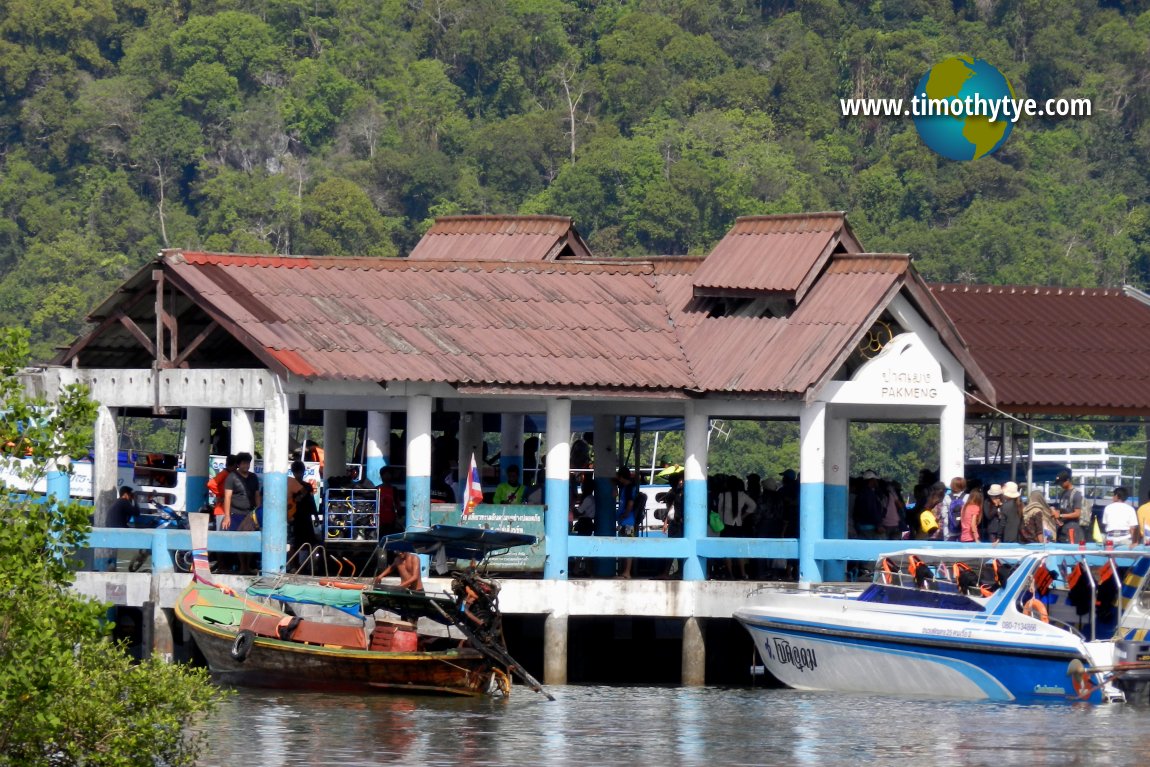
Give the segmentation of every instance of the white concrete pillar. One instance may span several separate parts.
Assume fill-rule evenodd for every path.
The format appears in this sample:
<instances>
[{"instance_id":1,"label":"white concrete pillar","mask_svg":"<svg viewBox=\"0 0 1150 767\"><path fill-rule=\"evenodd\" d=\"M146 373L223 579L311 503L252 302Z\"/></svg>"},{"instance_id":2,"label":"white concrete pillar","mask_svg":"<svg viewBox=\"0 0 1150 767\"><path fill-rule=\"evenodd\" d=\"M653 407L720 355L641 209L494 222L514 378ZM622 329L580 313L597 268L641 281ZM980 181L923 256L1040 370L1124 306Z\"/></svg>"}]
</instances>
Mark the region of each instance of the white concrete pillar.
<instances>
[{"instance_id":1,"label":"white concrete pillar","mask_svg":"<svg viewBox=\"0 0 1150 767\"><path fill-rule=\"evenodd\" d=\"M956 392L956 396L950 398L950 402L943 407L940 419L940 443L939 447L940 461L940 480L948 485L952 478L965 476L964 450L965 446L965 404L961 392Z\"/></svg>"},{"instance_id":2,"label":"white concrete pillar","mask_svg":"<svg viewBox=\"0 0 1150 767\"><path fill-rule=\"evenodd\" d=\"M249 411L239 408L232 408L230 423L230 454L236 454L242 452L254 454L255 450L254 425Z\"/></svg>"},{"instance_id":3,"label":"white concrete pillar","mask_svg":"<svg viewBox=\"0 0 1150 767\"><path fill-rule=\"evenodd\" d=\"M117 499L119 482L118 461L119 436L116 423L117 411L100 404L98 408L94 429L94 453L92 471L92 480L94 519L94 527L108 527L108 510ZM93 551L93 569L100 571L114 570L116 565L116 549L100 549Z\"/></svg>"},{"instance_id":4,"label":"white concrete pillar","mask_svg":"<svg viewBox=\"0 0 1150 767\"><path fill-rule=\"evenodd\" d=\"M849 422L846 418L828 416L826 421L825 506L824 539L847 539L849 523ZM840 560L823 562L823 573L826 580L834 582L845 580L846 563Z\"/></svg>"},{"instance_id":5,"label":"white concrete pillar","mask_svg":"<svg viewBox=\"0 0 1150 767\"><path fill-rule=\"evenodd\" d=\"M347 447L346 443L347 429L346 410L323 410L323 430L324 474L325 478L347 476Z\"/></svg>"},{"instance_id":6,"label":"white concrete pillar","mask_svg":"<svg viewBox=\"0 0 1150 767\"><path fill-rule=\"evenodd\" d=\"M407 451L406 462L406 525L408 529L430 527L430 488L432 449L431 419L433 398L428 395L413 395L408 397L406 436Z\"/></svg>"},{"instance_id":7,"label":"white concrete pillar","mask_svg":"<svg viewBox=\"0 0 1150 767\"><path fill-rule=\"evenodd\" d=\"M368 411L367 416L366 441L366 454L364 468L366 479L373 485L381 485L381 472L390 463L390 444L391 416L389 412Z\"/></svg>"},{"instance_id":8,"label":"white concrete pillar","mask_svg":"<svg viewBox=\"0 0 1150 767\"><path fill-rule=\"evenodd\" d=\"M519 469L520 477L525 480L523 470L524 415L520 414L503 414L501 420L500 481L505 482L507 478L507 469L511 466L515 466Z\"/></svg>"},{"instance_id":9,"label":"white concrete pillar","mask_svg":"<svg viewBox=\"0 0 1150 767\"><path fill-rule=\"evenodd\" d=\"M207 503L207 483L210 477L210 454L211 450L210 427L210 408L192 407L186 409L184 457L185 465L185 507L188 512L196 512Z\"/></svg>"},{"instance_id":10,"label":"white concrete pillar","mask_svg":"<svg viewBox=\"0 0 1150 767\"><path fill-rule=\"evenodd\" d=\"M263 518L261 530L261 570L266 573L282 573L286 565L287 541L287 480L290 463L289 435L290 431L290 413L287 397L281 390L267 399L264 411L264 448L262 481L263 503Z\"/></svg>"},{"instance_id":11,"label":"white concrete pillar","mask_svg":"<svg viewBox=\"0 0 1150 767\"><path fill-rule=\"evenodd\" d=\"M695 543L707 537L707 490L708 448L707 439L710 419L706 413L700 412L696 402L688 402L685 407L684 438L685 454L683 500L684 526L684 539ZM706 576L705 560L693 555L686 558L683 571L683 580L704 580Z\"/></svg>"},{"instance_id":12,"label":"white concrete pillar","mask_svg":"<svg viewBox=\"0 0 1150 767\"><path fill-rule=\"evenodd\" d=\"M547 446L545 496L546 509L544 521L546 541L546 558L543 578L567 580L568 574L568 545L570 494L570 462L571 400L563 398L547 400L546 409L546 430Z\"/></svg>"},{"instance_id":13,"label":"white concrete pillar","mask_svg":"<svg viewBox=\"0 0 1150 767\"><path fill-rule=\"evenodd\" d=\"M814 554L814 546L824 540L825 512L826 407L826 403L815 402L803 407L800 416L800 513L799 536L799 579L801 583L819 583L824 580Z\"/></svg>"}]
</instances>

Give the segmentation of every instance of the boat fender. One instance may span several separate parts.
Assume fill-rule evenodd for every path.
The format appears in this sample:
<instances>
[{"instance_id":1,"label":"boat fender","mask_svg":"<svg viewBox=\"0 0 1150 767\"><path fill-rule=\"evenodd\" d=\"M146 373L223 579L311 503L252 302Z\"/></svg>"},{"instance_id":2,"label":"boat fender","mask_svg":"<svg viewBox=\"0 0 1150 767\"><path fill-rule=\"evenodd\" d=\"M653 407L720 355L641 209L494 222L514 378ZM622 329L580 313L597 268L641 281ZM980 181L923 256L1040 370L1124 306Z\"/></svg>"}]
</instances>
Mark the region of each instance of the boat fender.
<instances>
[{"instance_id":1,"label":"boat fender","mask_svg":"<svg viewBox=\"0 0 1150 767\"><path fill-rule=\"evenodd\" d=\"M1049 623L1049 616L1047 607L1042 601L1036 598L1032 598L1024 605L1023 613L1029 617L1038 619L1045 623Z\"/></svg>"},{"instance_id":2,"label":"boat fender","mask_svg":"<svg viewBox=\"0 0 1150 767\"><path fill-rule=\"evenodd\" d=\"M238 633L230 651L231 657L235 660L242 663L249 657L255 638L254 632L245 629Z\"/></svg>"},{"instance_id":3,"label":"boat fender","mask_svg":"<svg viewBox=\"0 0 1150 767\"><path fill-rule=\"evenodd\" d=\"M298 616L286 616L281 620L277 626L277 635L282 640L291 640L296 629L303 620Z\"/></svg>"}]
</instances>

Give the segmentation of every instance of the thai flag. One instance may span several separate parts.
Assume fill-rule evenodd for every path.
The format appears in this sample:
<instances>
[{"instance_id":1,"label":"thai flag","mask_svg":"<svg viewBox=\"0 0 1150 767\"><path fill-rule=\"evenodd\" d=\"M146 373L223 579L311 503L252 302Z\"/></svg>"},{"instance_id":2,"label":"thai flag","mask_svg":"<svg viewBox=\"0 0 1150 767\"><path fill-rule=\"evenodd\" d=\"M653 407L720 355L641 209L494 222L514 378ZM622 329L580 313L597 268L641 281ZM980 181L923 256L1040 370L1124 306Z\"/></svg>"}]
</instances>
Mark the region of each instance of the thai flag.
<instances>
[{"instance_id":1,"label":"thai flag","mask_svg":"<svg viewBox=\"0 0 1150 767\"><path fill-rule=\"evenodd\" d=\"M465 520L483 500L483 491L479 473L474 454L472 454L467 478L463 485L464 500L462 512L462 516Z\"/></svg>"}]
</instances>

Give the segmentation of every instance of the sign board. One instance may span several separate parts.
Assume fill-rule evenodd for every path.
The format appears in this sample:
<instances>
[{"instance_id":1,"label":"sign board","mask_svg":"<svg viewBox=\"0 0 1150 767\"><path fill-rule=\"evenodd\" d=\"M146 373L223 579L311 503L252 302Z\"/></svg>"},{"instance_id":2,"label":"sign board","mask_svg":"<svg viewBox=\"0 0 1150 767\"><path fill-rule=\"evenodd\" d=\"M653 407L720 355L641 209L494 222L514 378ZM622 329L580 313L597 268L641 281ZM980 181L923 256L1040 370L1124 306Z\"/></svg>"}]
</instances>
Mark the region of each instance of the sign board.
<instances>
[{"instance_id":1,"label":"sign board","mask_svg":"<svg viewBox=\"0 0 1150 767\"><path fill-rule=\"evenodd\" d=\"M539 505L499 505L479 504L466 520L462 520L459 506L455 504L430 504L430 524L454 525L533 535L539 540L535 545L515 548L492 556L489 560L489 569L494 572L537 572L543 570L545 558L544 517L545 506Z\"/></svg>"},{"instance_id":2,"label":"sign board","mask_svg":"<svg viewBox=\"0 0 1150 767\"><path fill-rule=\"evenodd\" d=\"M885 345L879 354L862 365L852 377L852 381L869 388L874 404L894 404L939 403L942 398L943 380L941 367L917 335L909 332L897 335Z\"/></svg>"}]
</instances>

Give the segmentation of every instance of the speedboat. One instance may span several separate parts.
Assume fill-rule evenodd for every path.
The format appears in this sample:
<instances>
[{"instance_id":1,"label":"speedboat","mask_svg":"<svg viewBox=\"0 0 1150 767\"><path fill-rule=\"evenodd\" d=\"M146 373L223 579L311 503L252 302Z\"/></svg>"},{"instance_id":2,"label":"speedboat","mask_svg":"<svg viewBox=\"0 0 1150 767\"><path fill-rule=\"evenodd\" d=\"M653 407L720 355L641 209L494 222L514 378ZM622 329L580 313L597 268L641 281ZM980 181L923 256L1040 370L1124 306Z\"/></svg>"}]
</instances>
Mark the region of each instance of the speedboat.
<instances>
[{"instance_id":1,"label":"speedboat","mask_svg":"<svg viewBox=\"0 0 1150 767\"><path fill-rule=\"evenodd\" d=\"M880 556L874 567L872 583L857 595L816 591L762 594L733 615L750 633L765 667L784 684L797 689L872 693L933 698L1022 702L1136 699L1145 703L1150 695L1150 599L1145 590L1150 551L1048 551L1037 548L913 549Z\"/></svg>"}]
</instances>

